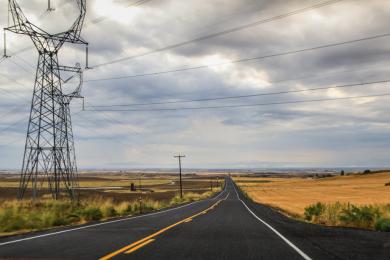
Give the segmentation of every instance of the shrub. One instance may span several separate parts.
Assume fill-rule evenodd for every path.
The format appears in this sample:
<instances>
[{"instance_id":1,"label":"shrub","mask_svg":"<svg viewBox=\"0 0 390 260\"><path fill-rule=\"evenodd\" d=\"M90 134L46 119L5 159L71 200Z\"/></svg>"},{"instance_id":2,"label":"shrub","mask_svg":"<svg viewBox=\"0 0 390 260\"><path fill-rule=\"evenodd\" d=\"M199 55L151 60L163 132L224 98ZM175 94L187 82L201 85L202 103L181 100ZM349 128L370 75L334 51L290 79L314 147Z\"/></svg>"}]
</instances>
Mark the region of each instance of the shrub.
<instances>
[{"instance_id":1,"label":"shrub","mask_svg":"<svg viewBox=\"0 0 390 260\"><path fill-rule=\"evenodd\" d=\"M0 230L2 230L6 228L9 224L9 223L13 218L13 212L12 208L6 207L0 214Z\"/></svg>"},{"instance_id":2,"label":"shrub","mask_svg":"<svg viewBox=\"0 0 390 260\"><path fill-rule=\"evenodd\" d=\"M80 216L85 220L88 221L94 221L102 219L103 215L100 209L96 207L89 207L84 209L83 209L79 211Z\"/></svg>"},{"instance_id":3,"label":"shrub","mask_svg":"<svg viewBox=\"0 0 390 260\"><path fill-rule=\"evenodd\" d=\"M326 205L320 202L313 204L305 208L305 213L304 211L305 219L309 221L310 221L314 218L318 219L318 217L324 213L326 206Z\"/></svg>"},{"instance_id":4,"label":"shrub","mask_svg":"<svg viewBox=\"0 0 390 260\"><path fill-rule=\"evenodd\" d=\"M114 207L112 206L107 206L103 208L103 216L107 218L112 217L114 217L118 215L118 213Z\"/></svg>"},{"instance_id":5,"label":"shrub","mask_svg":"<svg viewBox=\"0 0 390 260\"><path fill-rule=\"evenodd\" d=\"M364 206L360 207L353 205L351 205L351 206L345 209L343 209L341 214L339 218L341 222L348 226L351 226L364 228L368 228L372 227L375 222L379 217L380 219L381 214L378 208L377 207L369 206Z\"/></svg>"},{"instance_id":6,"label":"shrub","mask_svg":"<svg viewBox=\"0 0 390 260\"><path fill-rule=\"evenodd\" d=\"M343 205L339 202L337 202L333 204L327 204L325 210L325 214L324 212L325 218L323 219L324 223L324 224L328 224L334 226L338 224L339 218L340 213L343 207Z\"/></svg>"},{"instance_id":7,"label":"shrub","mask_svg":"<svg viewBox=\"0 0 390 260\"><path fill-rule=\"evenodd\" d=\"M363 174L370 174L371 172L372 171L368 169L364 171Z\"/></svg>"},{"instance_id":8,"label":"shrub","mask_svg":"<svg viewBox=\"0 0 390 260\"><path fill-rule=\"evenodd\" d=\"M162 208L164 204L158 201L148 200L147 200L143 202L142 205L143 210L148 211L157 210Z\"/></svg>"},{"instance_id":9,"label":"shrub","mask_svg":"<svg viewBox=\"0 0 390 260\"><path fill-rule=\"evenodd\" d=\"M390 227L390 204L378 205L367 205L359 206L351 204L337 202L332 204L327 204L319 203L313 204L305 208L304 216L306 220L319 224L324 224L334 226L341 226L356 227L370 229L375 229L381 231L387 231Z\"/></svg>"},{"instance_id":10,"label":"shrub","mask_svg":"<svg viewBox=\"0 0 390 260\"><path fill-rule=\"evenodd\" d=\"M380 231L386 232L390 232L390 218L380 218L376 221L375 226L375 230Z\"/></svg>"}]
</instances>

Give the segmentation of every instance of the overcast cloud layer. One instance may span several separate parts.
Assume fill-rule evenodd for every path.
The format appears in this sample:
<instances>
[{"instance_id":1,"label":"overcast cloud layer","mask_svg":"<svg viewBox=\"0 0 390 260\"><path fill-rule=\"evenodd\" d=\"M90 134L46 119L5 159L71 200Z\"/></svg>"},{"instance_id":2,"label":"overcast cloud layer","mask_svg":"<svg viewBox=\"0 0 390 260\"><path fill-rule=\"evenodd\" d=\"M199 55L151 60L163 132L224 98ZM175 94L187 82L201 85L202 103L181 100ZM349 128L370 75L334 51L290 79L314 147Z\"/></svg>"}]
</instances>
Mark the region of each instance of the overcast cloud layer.
<instances>
[{"instance_id":1,"label":"overcast cloud layer","mask_svg":"<svg viewBox=\"0 0 390 260\"><path fill-rule=\"evenodd\" d=\"M176 163L172 156L178 153L186 154L185 166L205 168L272 167L285 167L390 166L390 107L389 96L362 99L210 110L106 112L81 111L81 101L72 103L73 127L79 168L175 167ZM86 71L83 92L87 106L111 105L199 99L331 86L389 79L390 51L390 37L319 50L254 61L217 66L196 70L108 81L87 81L89 80L155 72L187 67L217 64L239 59L266 55L356 39L390 32L390 3L385 0L346 0L329 6L169 50ZM90 44L90 66L125 57L137 55L177 43L292 11L319 2L312 0L212 0L155 0L136 7L127 7L136 0L90 0L88 4L88 14L82 35ZM29 48L0 64L0 168L20 169L21 165L37 56L30 40L24 36L8 34L9 53ZM365 86L281 95L192 103L127 107L131 109L170 108L264 103L330 98L389 93L390 82ZM52 1L57 11L44 15L46 0L19 0L20 4L30 19L51 32L63 31L72 21L75 9L71 0ZM84 50L80 47L66 46L60 56L62 65L71 65L84 61ZM0 25L7 27L6 0L0 0Z\"/></svg>"}]
</instances>

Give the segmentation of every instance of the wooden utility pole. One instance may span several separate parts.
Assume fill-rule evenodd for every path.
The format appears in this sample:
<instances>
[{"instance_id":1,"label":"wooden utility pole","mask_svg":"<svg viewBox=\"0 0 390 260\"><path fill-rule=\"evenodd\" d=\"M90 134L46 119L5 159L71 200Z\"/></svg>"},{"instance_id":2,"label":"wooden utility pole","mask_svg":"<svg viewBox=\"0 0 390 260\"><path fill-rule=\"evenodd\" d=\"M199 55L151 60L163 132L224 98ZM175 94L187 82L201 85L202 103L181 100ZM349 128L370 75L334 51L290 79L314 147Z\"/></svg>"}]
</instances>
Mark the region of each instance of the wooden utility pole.
<instances>
[{"instance_id":1,"label":"wooden utility pole","mask_svg":"<svg viewBox=\"0 0 390 260\"><path fill-rule=\"evenodd\" d=\"M140 191L139 196L139 213L142 214L142 184L141 180L142 176L140 173L139 178L139 193Z\"/></svg>"},{"instance_id":2,"label":"wooden utility pole","mask_svg":"<svg viewBox=\"0 0 390 260\"><path fill-rule=\"evenodd\" d=\"M178 158L179 164L179 168L180 184L180 197L183 198L182 183L182 175L181 162L181 158L185 158L187 156L183 155L176 155L178 156L174 156L174 158Z\"/></svg>"}]
</instances>

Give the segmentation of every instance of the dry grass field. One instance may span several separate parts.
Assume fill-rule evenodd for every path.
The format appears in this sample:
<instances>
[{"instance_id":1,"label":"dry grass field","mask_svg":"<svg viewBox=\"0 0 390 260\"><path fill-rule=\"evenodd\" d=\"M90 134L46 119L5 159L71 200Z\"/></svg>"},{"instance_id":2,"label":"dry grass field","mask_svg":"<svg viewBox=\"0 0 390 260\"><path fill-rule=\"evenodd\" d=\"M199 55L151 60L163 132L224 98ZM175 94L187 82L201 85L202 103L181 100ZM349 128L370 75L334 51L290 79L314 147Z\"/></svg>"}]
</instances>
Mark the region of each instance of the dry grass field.
<instances>
[{"instance_id":1,"label":"dry grass field","mask_svg":"<svg viewBox=\"0 0 390 260\"><path fill-rule=\"evenodd\" d=\"M179 183L176 175L143 174L141 179L142 189L139 189L139 177L133 174L111 175L113 174L87 174L80 177L79 202L72 202L65 198L54 202L48 192L44 188L37 200L30 200L31 190L26 191L26 200L22 201L16 200L18 181L18 175L0 175L0 237L60 226L81 224L90 221L102 220L114 217L127 216L143 212L143 213L192 201L204 199L220 191L223 184L220 177L218 188L216 176L184 176L183 181L184 198L179 197ZM136 184L135 191L130 190L130 183ZM213 190L210 189L210 178L213 178Z\"/></svg>"},{"instance_id":2,"label":"dry grass field","mask_svg":"<svg viewBox=\"0 0 390 260\"><path fill-rule=\"evenodd\" d=\"M293 177L295 178L275 178L235 177L234 180L248 195L252 199L256 202L272 206L281 210L293 216L303 216L306 207L312 204L319 202L330 204L338 202L343 203L349 203L357 205L383 205L390 204L390 186L385 186L386 183L390 182L390 172L361 175L356 174L347 176L338 176L318 179Z\"/></svg>"},{"instance_id":3,"label":"dry grass field","mask_svg":"<svg viewBox=\"0 0 390 260\"><path fill-rule=\"evenodd\" d=\"M100 197L114 200L115 201L126 201L139 199L139 191L137 187L139 186L139 175L132 173L89 173L87 174L80 174L79 181L79 193L81 198ZM148 199L169 201L177 194L179 187L178 177L177 174L155 174L143 173L141 179L141 183L144 197ZM191 175L183 177L183 188L185 192L202 193L210 190L210 176L203 176ZM19 183L19 175L5 175L0 175L0 200L5 199L15 199ZM137 189L136 191L130 191L130 183L134 183ZM214 175L214 186L216 186L217 179ZM47 189L47 183L42 187ZM29 195L29 189L26 194ZM42 194L40 195L49 196L47 195Z\"/></svg>"}]
</instances>

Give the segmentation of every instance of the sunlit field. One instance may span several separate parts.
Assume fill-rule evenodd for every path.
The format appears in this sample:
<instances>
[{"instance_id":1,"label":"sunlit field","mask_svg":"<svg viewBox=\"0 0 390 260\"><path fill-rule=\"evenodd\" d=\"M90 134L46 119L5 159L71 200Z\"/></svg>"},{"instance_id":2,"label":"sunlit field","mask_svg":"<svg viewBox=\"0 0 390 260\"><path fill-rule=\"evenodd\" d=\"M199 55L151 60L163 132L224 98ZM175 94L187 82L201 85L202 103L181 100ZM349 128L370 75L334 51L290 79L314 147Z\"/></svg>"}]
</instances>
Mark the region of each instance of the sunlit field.
<instances>
[{"instance_id":1,"label":"sunlit field","mask_svg":"<svg viewBox=\"0 0 390 260\"><path fill-rule=\"evenodd\" d=\"M289 178L275 178L235 177L234 180L239 186L250 198L256 202L271 206L291 216L312 221L317 223L333 225L357 226L362 227L373 228L375 220L384 217L390 217L390 186L385 185L390 182L390 172L367 174L355 174L347 176L339 176L323 178L301 178L297 177ZM347 216L349 214L353 215L364 214L364 210L369 211L368 215L372 214L372 219L366 223L354 224L350 224L343 220L343 214Z\"/></svg>"}]
</instances>

